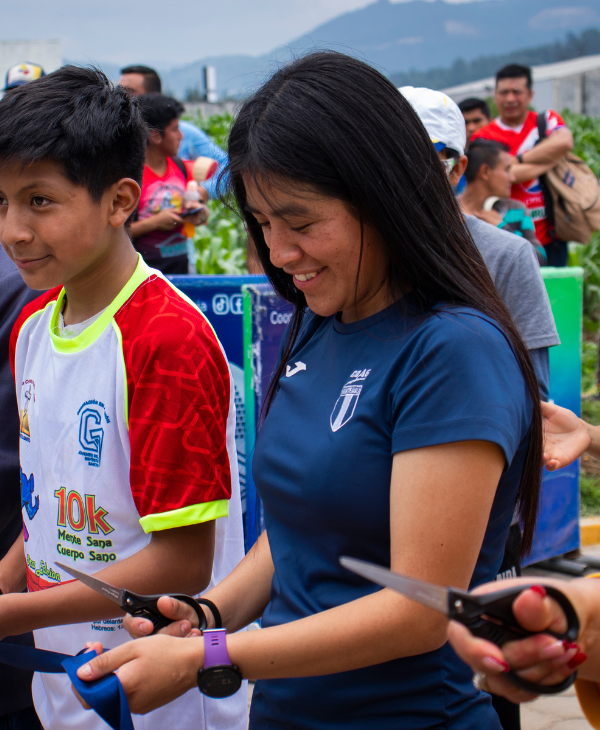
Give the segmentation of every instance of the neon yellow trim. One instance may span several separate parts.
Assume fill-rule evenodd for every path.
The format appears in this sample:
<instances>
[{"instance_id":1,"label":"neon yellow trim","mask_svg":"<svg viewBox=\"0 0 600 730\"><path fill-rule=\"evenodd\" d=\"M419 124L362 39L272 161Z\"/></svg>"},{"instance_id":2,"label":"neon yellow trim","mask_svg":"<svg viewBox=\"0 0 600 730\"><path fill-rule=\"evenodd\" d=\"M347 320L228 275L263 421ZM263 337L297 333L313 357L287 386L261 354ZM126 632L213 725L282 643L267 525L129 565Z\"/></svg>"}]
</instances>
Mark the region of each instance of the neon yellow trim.
<instances>
[{"instance_id":1,"label":"neon yellow trim","mask_svg":"<svg viewBox=\"0 0 600 730\"><path fill-rule=\"evenodd\" d=\"M148 515L140 519L140 524L146 533L196 524L214 520L228 515L229 509L229 500L225 499L194 505L162 513Z\"/></svg>"},{"instance_id":2,"label":"neon yellow trim","mask_svg":"<svg viewBox=\"0 0 600 730\"><path fill-rule=\"evenodd\" d=\"M118 340L119 345L119 349L124 381L124 417L127 428L129 429L128 395L128 387L126 366L123 349L122 334L118 325L113 318L112 325Z\"/></svg>"},{"instance_id":3,"label":"neon yellow trim","mask_svg":"<svg viewBox=\"0 0 600 730\"><path fill-rule=\"evenodd\" d=\"M131 277L117 296L97 320L76 337L71 339L62 338L57 335L59 316L63 306L65 295L64 287L55 303L50 323L50 334L55 350L59 352L72 354L81 351L94 343L110 323L116 313L131 296L135 291L151 274L149 268L138 253L138 263L136 269Z\"/></svg>"},{"instance_id":4,"label":"neon yellow trim","mask_svg":"<svg viewBox=\"0 0 600 730\"><path fill-rule=\"evenodd\" d=\"M19 335L27 323L36 317L41 315L49 307L54 306L56 300L51 300L41 309L37 310L33 313L23 322L19 331Z\"/></svg>"}]
</instances>

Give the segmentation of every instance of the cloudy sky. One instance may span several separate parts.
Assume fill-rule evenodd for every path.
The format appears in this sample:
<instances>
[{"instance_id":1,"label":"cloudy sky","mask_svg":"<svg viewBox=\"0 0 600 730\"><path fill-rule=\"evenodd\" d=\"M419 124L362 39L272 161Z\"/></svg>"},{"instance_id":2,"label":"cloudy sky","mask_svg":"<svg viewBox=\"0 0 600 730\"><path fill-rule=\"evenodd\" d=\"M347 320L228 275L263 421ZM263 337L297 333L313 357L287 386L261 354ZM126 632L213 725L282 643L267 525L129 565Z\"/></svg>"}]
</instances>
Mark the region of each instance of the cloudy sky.
<instances>
[{"instance_id":1,"label":"cloudy sky","mask_svg":"<svg viewBox=\"0 0 600 730\"><path fill-rule=\"evenodd\" d=\"M207 56L237 54L259 55L286 43L339 14L368 5L373 0L177 0L170 2L158 0L37 0L33 3L3 3L1 18L0 40L58 39L62 41L64 59L76 61L102 61L120 64L136 61L163 66L176 66Z\"/></svg>"}]
</instances>

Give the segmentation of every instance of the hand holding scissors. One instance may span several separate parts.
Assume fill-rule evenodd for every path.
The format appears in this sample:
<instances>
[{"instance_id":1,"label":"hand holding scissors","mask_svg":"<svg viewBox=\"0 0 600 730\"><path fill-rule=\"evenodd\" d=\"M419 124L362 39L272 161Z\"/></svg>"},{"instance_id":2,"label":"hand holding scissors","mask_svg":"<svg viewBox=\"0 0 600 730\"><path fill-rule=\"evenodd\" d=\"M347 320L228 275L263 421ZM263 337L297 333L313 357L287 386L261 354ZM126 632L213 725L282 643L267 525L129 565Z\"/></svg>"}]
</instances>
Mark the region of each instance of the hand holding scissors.
<instances>
[{"instance_id":1,"label":"hand holding scissors","mask_svg":"<svg viewBox=\"0 0 600 730\"><path fill-rule=\"evenodd\" d=\"M413 600L431 608L464 625L476 636L490 641L499 646L511 641L537 635L520 627L512 611L512 604L524 589L523 585L498 590L491 593L475 595L456 588L445 588L394 573L388 569L360 560L344 557L339 560L344 567L382 586L391 588ZM567 628L563 633L548 630L540 633L549 634L562 641L575 642L579 632L579 622L576 612L568 598L556 588L546 586L547 594L557 602L566 616ZM535 694L557 694L569 688L576 680L576 671L559 684L542 685L527 680L510 670L504 676L519 688Z\"/></svg>"},{"instance_id":2,"label":"hand holding scissors","mask_svg":"<svg viewBox=\"0 0 600 730\"><path fill-rule=\"evenodd\" d=\"M140 595L127 590L117 588L94 577L85 574L73 568L60 563L56 562L59 567L98 593L110 599L119 605L121 609L130 615L150 620L154 627L152 634L169 625L173 620L162 615L157 606L158 600L164 594L152 595ZM206 629L206 617L198 602L192 597L182 594L170 594L170 597L190 605L198 615L200 631Z\"/></svg>"}]
</instances>

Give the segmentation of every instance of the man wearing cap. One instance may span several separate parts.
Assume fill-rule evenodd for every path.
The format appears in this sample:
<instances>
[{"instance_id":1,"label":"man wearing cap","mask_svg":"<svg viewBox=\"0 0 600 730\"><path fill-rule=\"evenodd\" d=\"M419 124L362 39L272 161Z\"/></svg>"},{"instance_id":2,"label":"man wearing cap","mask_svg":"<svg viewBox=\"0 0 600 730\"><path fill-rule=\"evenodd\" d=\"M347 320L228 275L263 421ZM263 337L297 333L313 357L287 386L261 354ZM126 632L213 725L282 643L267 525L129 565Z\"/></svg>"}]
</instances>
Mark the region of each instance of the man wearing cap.
<instances>
[{"instance_id":1,"label":"man wearing cap","mask_svg":"<svg viewBox=\"0 0 600 730\"><path fill-rule=\"evenodd\" d=\"M45 76L45 72L40 65L28 62L24 62L10 67L7 73L4 92Z\"/></svg>"},{"instance_id":2,"label":"man wearing cap","mask_svg":"<svg viewBox=\"0 0 600 730\"><path fill-rule=\"evenodd\" d=\"M547 294L532 245L525 239L500 229L470 215L465 215L466 225L486 264L498 291L513 319L529 351L535 370L542 400L548 400L549 366L548 348L560 344ZM463 115L454 101L441 92L423 88L403 87L399 90L411 104L419 116L431 139L446 170L450 184L456 185L466 169L467 159L465 155L466 131ZM511 528L498 578L520 575L520 528L516 520ZM520 730L519 707L502 698L491 696L504 730Z\"/></svg>"}]
</instances>

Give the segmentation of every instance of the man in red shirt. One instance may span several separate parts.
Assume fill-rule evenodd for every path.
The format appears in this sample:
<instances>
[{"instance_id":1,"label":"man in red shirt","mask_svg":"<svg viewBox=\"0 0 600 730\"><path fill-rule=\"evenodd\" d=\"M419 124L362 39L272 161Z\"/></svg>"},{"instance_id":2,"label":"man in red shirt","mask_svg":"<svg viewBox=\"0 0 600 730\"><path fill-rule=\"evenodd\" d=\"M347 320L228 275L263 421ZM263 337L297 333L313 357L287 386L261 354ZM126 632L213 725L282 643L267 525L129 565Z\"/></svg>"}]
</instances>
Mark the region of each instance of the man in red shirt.
<instances>
[{"instance_id":1,"label":"man in red shirt","mask_svg":"<svg viewBox=\"0 0 600 730\"><path fill-rule=\"evenodd\" d=\"M194 161L183 161L176 156L183 135L179 129L179 117L184 110L182 105L176 100L158 93L150 93L137 97L144 118L150 129L137 219L131 224L131 236L136 250L140 252L148 265L161 271L165 274L188 274L187 237L184 230L184 222L196 226L206 220L206 210L203 206L201 211L184 219L181 215L184 207L183 198L188 183L194 179L192 172Z\"/></svg>"},{"instance_id":2,"label":"man in red shirt","mask_svg":"<svg viewBox=\"0 0 600 730\"><path fill-rule=\"evenodd\" d=\"M548 170L555 166L560 158L573 148L573 138L560 115L551 109L546 110L546 138L540 142L537 124L537 114L529 109L533 96L531 69L514 63L501 69L496 76L495 101L501 116L474 133L471 140L479 138L490 139L504 144L514 158L511 170L516 180L512 187L511 198L523 202L530 211L535 222L536 236L545 248L549 266L565 266L567 259L567 244L556 238L552 227L547 219L543 194L539 179L526 179L526 166L520 171L520 163L542 165Z\"/></svg>"}]
</instances>

